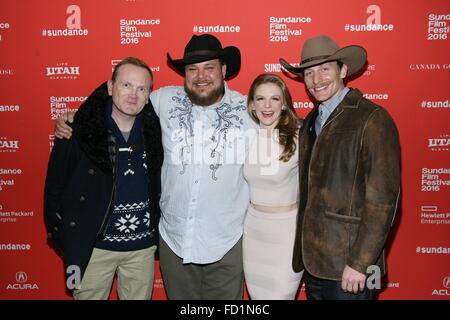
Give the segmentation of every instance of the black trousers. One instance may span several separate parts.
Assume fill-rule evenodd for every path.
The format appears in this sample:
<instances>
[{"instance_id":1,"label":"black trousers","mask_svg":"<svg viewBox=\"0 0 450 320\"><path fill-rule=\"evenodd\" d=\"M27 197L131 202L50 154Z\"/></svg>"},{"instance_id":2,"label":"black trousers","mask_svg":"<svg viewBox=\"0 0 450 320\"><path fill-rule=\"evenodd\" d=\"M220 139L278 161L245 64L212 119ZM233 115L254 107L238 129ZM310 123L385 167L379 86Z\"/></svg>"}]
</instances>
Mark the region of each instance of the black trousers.
<instances>
[{"instance_id":1,"label":"black trousers","mask_svg":"<svg viewBox=\"0 0 450 320\"><path fill-rule=\"evenodd\" d=\"M369 289L365 286L364 290L356 294L343 291L341 287L341 281L337 281L322 279L315 277L310 274L305 270L303 278L304 280L306 292L306 296L308 300L371 300L375 299L376 295L376 289Z\"/></svg>"}]
</instances>

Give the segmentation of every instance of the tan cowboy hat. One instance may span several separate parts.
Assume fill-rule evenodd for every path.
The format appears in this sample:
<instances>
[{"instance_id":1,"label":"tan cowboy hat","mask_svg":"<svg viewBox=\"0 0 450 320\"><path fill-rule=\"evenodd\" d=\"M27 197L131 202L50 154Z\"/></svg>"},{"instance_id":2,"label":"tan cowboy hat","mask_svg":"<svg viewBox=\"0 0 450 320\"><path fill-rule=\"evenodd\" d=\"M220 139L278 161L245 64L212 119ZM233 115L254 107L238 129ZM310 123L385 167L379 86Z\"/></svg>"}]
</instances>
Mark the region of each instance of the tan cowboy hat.
<instances>
[{"instance_id":1,"label":"tan cowboy hat","mask_svg":"<svg viewBox=\"0 0 450 320\"><path fill-rule=\"evenodd\" d=\"M281 58L279 60L282 66L290 72L303 78L303 69L331 61L340 61L348 66L347 76L351 76L360 70L365 64L367 57L367 52L363 47L356 45L352 45L340 48L334 40L327 36L319 36L306 40L302 49L301 62L299 66L293 66Z\"/></svg>"},{"instance_id":2,"label":"tan cowboy hat","mask_svg":"<svg viewBox=\"0 0 450 320\"><path fill-rule=\"evenodd\" d=\"M173 60L168 52L167 57L170 62L180 74L185 75L185 66L187 65L220 58L227 66L225 78L230 78L239 72L240 66L240 52L238 48L234 46L230 46L223 48L219 40L214 36L210 34L204 34L200 35L193 35L192 37L186 46L184 51L184 55L182 59Z\"/></svg>"}]
</instances>

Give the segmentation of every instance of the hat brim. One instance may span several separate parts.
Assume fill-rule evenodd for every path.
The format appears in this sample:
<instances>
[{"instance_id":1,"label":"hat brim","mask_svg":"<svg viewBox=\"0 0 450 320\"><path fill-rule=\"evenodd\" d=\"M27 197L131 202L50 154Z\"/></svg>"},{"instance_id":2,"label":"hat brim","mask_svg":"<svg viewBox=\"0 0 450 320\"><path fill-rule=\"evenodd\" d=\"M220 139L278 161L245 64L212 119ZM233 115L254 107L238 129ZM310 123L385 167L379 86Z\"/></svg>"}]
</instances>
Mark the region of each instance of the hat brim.
<instances>
[{"instance_id":1,"label":"hat brim","mask_svg":"<svg viewBox=\"0 0 450 320\"><path fill-rule=\"evenodd\" d=\"M347 65L347 76L350 76L356 73L365 65L367 58L367 52L363 47L355 45L351 45L340 49L330 56L326 58L309 61L305 63L295 66L290 64L285 60L281 58L279 60L280 64L288 71L294 74L303 78L303 70L309 67L312 67L326 62L335 61L340 61Z\"/></svg>"},{"instance_id":2,"label":"hat brim","mask_svg":"<svg viewBox=\"0 0 450 320\"><path fill-rule=\"evenodd\" d=\"M167 54L167 58L170 63L175 69L179 73L184 76L185 74L185 66L191 64L198 63L210 60L217 59L222 59L224 63L227 67L226 72L225 79L228 79L234 76L239 72L241 63L241 59L240 52L238 48L234 46L229 46L224 48L219 52L211 54L193 55L186 58L178 59L173 59L168 52Z\"/></svg>"}]
</instances>

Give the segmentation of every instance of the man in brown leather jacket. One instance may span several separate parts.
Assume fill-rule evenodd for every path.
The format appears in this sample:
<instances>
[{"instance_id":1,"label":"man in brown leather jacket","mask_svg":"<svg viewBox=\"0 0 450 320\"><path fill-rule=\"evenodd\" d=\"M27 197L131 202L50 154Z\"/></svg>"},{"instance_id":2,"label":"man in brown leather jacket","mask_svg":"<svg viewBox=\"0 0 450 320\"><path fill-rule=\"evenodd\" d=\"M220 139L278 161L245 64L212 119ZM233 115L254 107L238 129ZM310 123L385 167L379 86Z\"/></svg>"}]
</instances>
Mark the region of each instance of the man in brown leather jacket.
<instances>
[{"instance_id":1,"label":"man in brown leather jacket","mask_svg":"<svg viewBox=\"0 0 450 320\"><path fill-rule=\"evenodd\" d=\"M306 118L300 131L299 145L300 163L300 203L293 259L294 271L304 270L307 299L373 299L379 286L379 277L386 273L384 246L394 218L400 191L400 149L397 129L392 119L385 109L365 99L359 90L348 88L344 85L344 79L357 73L365 64L367 55L364 48L354 45L340 48L333 39L326 36L319 36L306 41L302 50L302 61L296 68L280 58L280 63L289 71L303 78L306 88L318 103Z\"/></svg>"}]
</instances>

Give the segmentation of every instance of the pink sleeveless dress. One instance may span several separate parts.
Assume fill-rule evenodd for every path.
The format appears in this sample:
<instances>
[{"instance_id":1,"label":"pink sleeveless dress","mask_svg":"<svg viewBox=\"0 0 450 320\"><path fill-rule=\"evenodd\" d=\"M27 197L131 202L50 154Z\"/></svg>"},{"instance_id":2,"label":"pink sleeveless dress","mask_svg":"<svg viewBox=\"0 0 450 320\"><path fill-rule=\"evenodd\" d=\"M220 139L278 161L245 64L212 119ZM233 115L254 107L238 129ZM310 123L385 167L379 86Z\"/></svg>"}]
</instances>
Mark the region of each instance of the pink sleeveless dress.
<instances>
[{"instance_id":1,"label":"pink sleeveless dress","mask_svg":"<svg viewBox=\"0 0 450 320\"><path fill-rule=\"evenodd\" d=\"M295 273L292 268L293 249L296 227L297 209L274 213L261 212L249 205L244 224L243 243L243 258L245 279L250 298L255 300L266 299L286 300L295 299L303 272ZM260 205L268 207L286 207L298 202L299 192L298 169L298 151L286 162L279 161L279 157L282 152L282 147L273 139L260 135L253 141L248 153L243 172L249 186L251 202L256 205Z\"/></svg>"}]
</instances>

